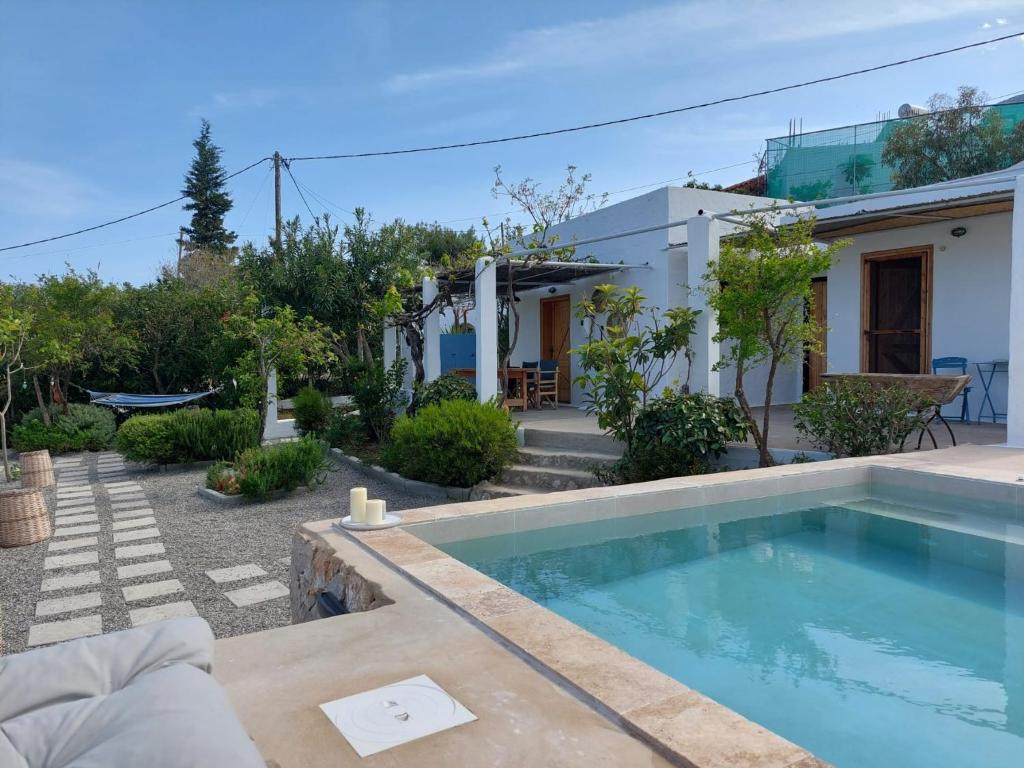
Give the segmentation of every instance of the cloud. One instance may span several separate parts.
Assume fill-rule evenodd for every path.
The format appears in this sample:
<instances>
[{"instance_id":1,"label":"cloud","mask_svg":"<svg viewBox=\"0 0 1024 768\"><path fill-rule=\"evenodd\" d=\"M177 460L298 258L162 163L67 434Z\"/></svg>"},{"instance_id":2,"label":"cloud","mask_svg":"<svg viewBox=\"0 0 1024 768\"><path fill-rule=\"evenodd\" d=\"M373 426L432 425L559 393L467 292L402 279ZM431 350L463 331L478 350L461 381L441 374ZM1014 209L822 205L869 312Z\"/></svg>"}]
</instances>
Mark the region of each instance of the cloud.
<instances>
[{"instance_id":1,"label":"cloud","mask_svg":"<svg viewBox=\"0 0 1024 768\"><path fill-rule=\"evenodd\" d=\"M274 88L251 88L238 91L218 92L213 95L212 104L214 108L223 111L233 111L265 108L273 105L281 96L281 90Z\"/></svg>"},{"instance_id":2,"label":"cloud","mask_svg":"<svg viewBox=\"0 0 1024 768\"><path fill-rule=\"evenodd\" d=\"M809 0L792 3L783 11L775 4L730 0L716 4L689 1L657 6L610 17L578 21L511 33L489 54L477 60L400 73L385 81L390 90L400 92L450 84L493 79L529 72L551 72L616 66L630 68L661 62L680 51L699 50L719 54L727 50L746 50L767 44L792 43L938 22L1014 5L1012 0L913 0L901 3L879 0L866 0L846 7L830 6L824 14L820 2Z\"/></svg>"},{"instance_id":3,"label":"cloud","mask_svg":"<svg viewBox=\"0 0 1024 768\"><path fill-rule=\"evenodd\" d=\"M69 218L92 209L97 198L97 190L93 185L67 172L53 166L14 159L0 158L0 212L17 216L44 217L55 219Z\"/></svg>"}]
</instances>

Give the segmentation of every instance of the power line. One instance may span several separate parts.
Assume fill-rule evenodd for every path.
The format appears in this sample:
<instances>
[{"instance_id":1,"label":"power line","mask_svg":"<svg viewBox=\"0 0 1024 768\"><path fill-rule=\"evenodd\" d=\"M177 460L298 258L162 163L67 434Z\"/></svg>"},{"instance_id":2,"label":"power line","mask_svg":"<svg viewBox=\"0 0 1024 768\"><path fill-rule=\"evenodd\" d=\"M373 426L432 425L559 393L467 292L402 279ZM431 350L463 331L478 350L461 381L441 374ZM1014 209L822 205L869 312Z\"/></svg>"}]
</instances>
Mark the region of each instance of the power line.
<instances>
[{"instance_id":1,"label":"power line","mask_svg":"<svg viewBox=\"0 0 1024 768\"><path fill-rule=\"evenodd\" d=\"M62 239L73 236L93 231L132 219L177 203L187 198L186 194L174 199L116 219L68 233L19 244L0 248L0 252L12 250ZM249 165L242 169L224 177L225 181L241 174L269 160L269 156Z\"/></svg>"},{"instance_id":2,"label":"power line","mask_svg":"<svg viewBox=\"0 0 1024 768\"><path fill-rule=\"evenodd\" d=\"M303 192L293 174L290 168L290 163L287 159L283 162L285 169L292 181L294 186L307 210L313 219L317 218L308 203Z\"/></svg>"},{"instance_id":3,"label":"power line","mask_svg":"<svg viewBox=\"0 0 1024 768\"><path fill-rule=\"evenodd\" d=\"M875 72L971 49L1018 37L1022 35L1020 31L981 41L920 55L857 70L735 96L722 98L666 110L570 127L491 139L470 141L444 145L355 153L291 157L288 161L296 161L364 158L432 152L511 142L570 133L667 116L779 93Z\"/></svg>"}]
</instances>

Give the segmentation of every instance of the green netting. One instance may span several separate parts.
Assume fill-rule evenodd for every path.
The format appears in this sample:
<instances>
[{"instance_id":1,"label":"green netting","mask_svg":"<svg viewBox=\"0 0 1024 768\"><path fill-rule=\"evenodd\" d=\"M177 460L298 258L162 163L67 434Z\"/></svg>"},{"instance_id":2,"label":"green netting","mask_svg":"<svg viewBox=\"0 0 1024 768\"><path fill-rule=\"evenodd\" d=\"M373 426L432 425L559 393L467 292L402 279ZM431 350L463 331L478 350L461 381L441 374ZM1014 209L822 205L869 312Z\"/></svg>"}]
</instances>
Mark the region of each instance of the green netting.
<instances>
[{"instance_id":1,"label":"green netting","mask_svg":"<svg viewBox=\"0 0 1024 768\"><path fill-rule=\"evenodd\" d=\"M892 190L891 169L882 163L881 154L889 133L902 119L894 119L848 126L792 136L767 139L767 193L769 197L809 200ZM1018 122L1024 121L1024 103L990 106L1001 113L1005 132L1010 132Z\"/></svg>"}]
</instances>

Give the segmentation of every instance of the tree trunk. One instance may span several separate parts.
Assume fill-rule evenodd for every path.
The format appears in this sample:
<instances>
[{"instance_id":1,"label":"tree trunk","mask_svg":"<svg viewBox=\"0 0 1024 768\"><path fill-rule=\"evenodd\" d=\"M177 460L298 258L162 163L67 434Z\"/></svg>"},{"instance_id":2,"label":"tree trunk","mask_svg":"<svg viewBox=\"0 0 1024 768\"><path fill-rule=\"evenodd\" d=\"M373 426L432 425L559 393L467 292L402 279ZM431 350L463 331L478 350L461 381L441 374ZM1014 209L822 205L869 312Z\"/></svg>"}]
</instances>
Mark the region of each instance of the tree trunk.
<instances>
[{"instance_id":1,"label":"tree trunk","mask_svg":"<svg viewBox=\"0 0 1024 768\"><path fill-rule=\"evenodd\" d=\"M775 462L769 450L768 440L770 421L770 410L773 398L773 386L779 361L777 356L773 355L770 365L766 386L762 427L760 431L760 439L758 443L759 453L759 467L773 466Z\"/></svg>"},{"instance_id":2,"label":"tree trunk","mask_svg":"<svg viewBox=\"0 0 1024 768\"><path fill-rule=\"evenodd\" d=\"M5 393L6 399L0 411L0 450L2 450L5 476L7 482L11 482L12 478L10 463L8 453L6 429L6 416L13 399L10 362L5 365Z\"/></svg>"},{"instance_id":3,"label":"tree trunk","mask_svg":"<svg viewBox=\"0 0 1024 768\"><path fill-rule=\"evenodd\" d=\"M33 374L33 384L38 406L40 409L43 421L46 426L51 426L51 419L48 407L44 400L38 377L38 375Z\"/></svg>"},{"instance_id":4,"label":"tree trunk","mask_svg":"<svg viewBox=\"0 0 1024 768\"><path fill-rule=\"evenodd\" d=\"M734 391L734 395L739 403L741 411L749 424L755 443L759 450L759 463L760 461L760 450L762 443L761 432L755 419L744 389L744 365L742 361L738 361L736 365L736 379Z\"/></svg>"}]
</instances>

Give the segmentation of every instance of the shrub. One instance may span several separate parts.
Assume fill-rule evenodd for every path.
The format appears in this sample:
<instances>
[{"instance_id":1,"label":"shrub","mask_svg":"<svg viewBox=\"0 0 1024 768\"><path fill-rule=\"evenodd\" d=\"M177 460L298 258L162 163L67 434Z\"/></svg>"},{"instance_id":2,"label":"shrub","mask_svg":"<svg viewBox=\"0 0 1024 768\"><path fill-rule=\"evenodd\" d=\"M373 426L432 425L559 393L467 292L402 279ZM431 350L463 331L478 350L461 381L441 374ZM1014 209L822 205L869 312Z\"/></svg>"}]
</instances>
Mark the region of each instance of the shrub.
<instances>
[{"instance_id":1,"label":"shrub","mask_svg":"<svg viewBox=\"0 0 1024 768\"><path fill-rule=\"evenodd\" d=\"M293 410L297 428L302 435L311 434L318 434L325 431L331 416L332 406L330 400L318 390L312 387L305 387L293 399Z\"/></svg>"},{"instance_id":2,"label":"shrub","mask_svg":"<svg viewBox=\"0 0 1024 768\"><path fill-rule=\"evenodd\" d=\"M353 398L365 426L368 436L382 443L387 436L396 417L397 412L409 402L404 387L404 379L407 363L404 358L399 358L387 369L380 365L365 369L355 384Z\"/></svg>"},{"instance_id":3,"label":"shrub","mask_svg":"<svg viewBox=\"0 0 1024 768\"><path fill-rule=\"evenodd\" d=\"M923 419L919 412L922 405L918 396L902 385L876 388L866 381L852 378L840 378L826 383L805 394L801 402L794 406L794 425L798 432L812 444L839 457L877 455L901 451L908 436L923 426Z\"/></svg>"},{"instance_id":4,"label":"shrub","mask_svg":"<svg viewBox=\"0 0 1024 768\"><path fill-rule=\"evenodd\" d=\"M323 444L311 437L305 437L298 441L257 448L250 448L240 455L235 465L240 492L251 499L264 499L276 491L290 491L300 486L313 487L321 482L326 468Z\"/></svg>"},{"instance_id":5,"label":"shrub","mask_svg":"<svg viewBox=\"0 0 1024 768\"><path fill-rule=\"evenodd\" d=\"M633 441L625 455L610 468L596 471L598 477L610 482L626 483L706 473L711 470L711 461L727 452L729 442L739 442L746 439L749 425L732 398L719 398L703 393L683 394L667 390L663 396L650 401L639 413L635 423Z\"/></svg>"},{"instance_id":6,"label":"shrub","mask_svg":"<svg viewBox=\"0 0 1024 768\"><path fill-rule=\"evenodd\" d=\"M517 453L515 428L508 414L494 405L462 400L449 400L420 409L414 417L402 416L395 423L388 441L383 448L382 457L385 467L408 478L449 486L468 487L495 476L514 459Z\"/></svg>"},{"instance_id":7,"label":"shrub","mask_svg":"<svg viewBox=\"0 0 1024 768\"><path fill-rule=\"evenodd\" d=\"M416 401L419 408L449 400L477 400L477 394L474 386L466 378L449 373L441 376L432 382L424 384L417 393Z\"/></svg>"},{"instance_id":8,"label":"shrub","mask_svg":"<svg viewBox=\"0 0 1024 768\"><path fill-rule=\"evenodd\" d=\"M232 460L243 450L260 444L260 418L257 411L250 409L220 410L189 409L170 413L134 416L126 420L118 430L115 444L117 451L132 461L161 464L210 460Z\"/></svg>"},{"instance_id":9,"label":"shrub","mask_svg":"<svg viewBox=\"0 0 1024 768\"><path fill-rule=\"evenodd\" d=\"M238 495L241 491L239 484L239 472L234 466L227 462L218 462L209 468L207 475L206 487L226 495Z\"/></svg>"},{"instance_id":10,"label":"shrub","mask_svg":"<svg viewBox=\"0 0 1024 768\"><path fill-rule=\"evenodd\" d=\"M14 448L20 452L46 449L55 454L82 450L99 451L111 446L116 430L116 419L112 412L99 406L80 404L69 404L67 414L60 408L50 408L51 426L44 424L41 409L35 408L25 413L19 425L12 430L12 443Z\"/></svg>"},{"instance_id":11,"label":"shrub","mask_svg":"<svg viewBox=\"0 0 1024 768\"><path fill-rule=\"evenodd\" d=\"M359 414L346 407L339 407L332 411L324 437L330 446L344 450L364 444L367 439L365 426Z\"/></svg>"}]
</instances>

